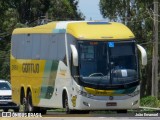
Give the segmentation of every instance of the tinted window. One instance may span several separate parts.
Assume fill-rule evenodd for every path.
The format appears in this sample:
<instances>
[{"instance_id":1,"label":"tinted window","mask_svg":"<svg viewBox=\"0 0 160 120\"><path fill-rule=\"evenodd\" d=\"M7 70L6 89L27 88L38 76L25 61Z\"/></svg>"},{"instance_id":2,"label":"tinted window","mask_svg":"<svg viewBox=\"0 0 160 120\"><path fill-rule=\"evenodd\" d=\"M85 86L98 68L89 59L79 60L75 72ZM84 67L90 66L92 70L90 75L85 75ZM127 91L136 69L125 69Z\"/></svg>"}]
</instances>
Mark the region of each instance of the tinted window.
<instances>
[{"instance_id":1,"label":"tinted window","mask_svg":"<svg viewBox=\"0 0 160 120\"><path fill-rule=\"evenodd\" d=\"M66 52L65 41L64 34L54 34L56 35L48 34L27 34L23 35L13 35L12 38L12 55L17 58L20 59L36 59L53 60L62 60L65 58Z\"/></svg>"},{"instance_id":2,"label":"tinted window","mask_svg":"<svg viewBox=\"0 0 160 120\"><path fill-rule=\"evenodd\" d=\"M41 35L41 39L40 52L40 59L48 59L49 57L49 36L47 35Z\"/></svg>"},{"instance_id":3,"label":"tinted window","mask_svg":"<svg viewBox=\"0 0 160 120\"><path fill-rule=\"evenodd\" d=\"M24 48L24 50L23 54L24 54L23 58L27 59L32 57L32 35L25 35L25 39L21 41L24 41L24 45L22 45L20 46Z\"/></svg>"},{"instance_id":4,"label":"tinted window","mask_svg":"<svg viewBox=\"0 0 160 120\"><path fill-rule=\"evenodd\" d=\"M58 43L57 45L58 45L57 49L58 53L57 58L58 56L58 60L64 59L66 54L65 40L64 35L65 34L59 34L56 39Z\"/></svg>"},{"instance_id":5,"label":"tinted window","mask_svg":"<svg viewBox=\"0 0 160 120\"><path fill-rule=\"evenodd\" d=\"M32 47L33 50L32 51L32 59L40 59L40 43L41 45L40 36L38 35L33 35L32 40L33 38L32 45L33 49Z\"/></svg>"},{"instance_id":6,"label":"tinted window","mask_svg":"<svg viewBox=\"0 0 160 120\"><path fill-rule=\"evenodd\" d=\"M55 35L53 37L51 34L49 42L49 59L56 60L57 58L57 42L58 42Z\"/></svg>"},{"instance_id":7,"label":"tinted window","mask_svg":"<svg viewBox=\"0 0 160 120\"><path fill-rule=\"evenodd\" d=\"M24 36L25 37L24 35L20 35L18 36L14 36L14 39L12 43L13 43L12 46L14 48L12 48L14 55L13 53L14 57L23 58L24 58L24 49L25 43L24 38L25 40Z\"/></svg>"}]
</instances>

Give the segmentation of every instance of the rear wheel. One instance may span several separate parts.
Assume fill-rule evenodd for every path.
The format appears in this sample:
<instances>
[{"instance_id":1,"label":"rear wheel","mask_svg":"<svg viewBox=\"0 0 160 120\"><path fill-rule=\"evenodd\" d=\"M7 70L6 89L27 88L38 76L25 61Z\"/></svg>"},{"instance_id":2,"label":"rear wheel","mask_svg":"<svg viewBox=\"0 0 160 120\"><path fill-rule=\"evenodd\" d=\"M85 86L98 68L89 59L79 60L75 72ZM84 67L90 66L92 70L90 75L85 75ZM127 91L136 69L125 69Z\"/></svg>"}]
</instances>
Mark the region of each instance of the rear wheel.
<instances>
[{"instance_id":1,"label":"rear wheel","mask_svg":"<svg viewBox=\"0 0 160 120\"><path fill-rule=\"evenodd\" d=\"M34 113L35 112L36 113L41 112L39 107L34 107L32 101L32 95L30 91L27 96L27 104L26 105L28 106L26 106L29 113Z\"/></svg>"},{"instance_id":2,"label":"rear wheel","mask_svg":"<svg viewBox=\"0 0 160 120\"><path fill-rule=\"evenodd\" d=\"M31 93L30 91L27 95L27 97L24 97L23 100L22 104L22 108L25 113L29 113L33 112L34 108L32 105L32 98Z\"/></svg>"},{"instance_id":3,"label":"rear wheel","mask_svg":"<svg viewBox=\"0 0 160 120\"><path fill-rule=\"evenodd\" d=\"M30 113L34 111L34 108L32 102L32 97L31 92L29 92L27 98L27 104L28 112L30 112Z\"/></svg>"},{"instance_id":4,"label":"rear wheel","mask_svg":"<svg viewBox=\"0 0 160 120\"><path fill-rule=\"evenodd\" d=\"M22 106L21 107L23 108L21 108L23 112L28 113L29 111L28 110L27 103L27 99L24 97L22 101Z\"/></svg>"}]
</instances>

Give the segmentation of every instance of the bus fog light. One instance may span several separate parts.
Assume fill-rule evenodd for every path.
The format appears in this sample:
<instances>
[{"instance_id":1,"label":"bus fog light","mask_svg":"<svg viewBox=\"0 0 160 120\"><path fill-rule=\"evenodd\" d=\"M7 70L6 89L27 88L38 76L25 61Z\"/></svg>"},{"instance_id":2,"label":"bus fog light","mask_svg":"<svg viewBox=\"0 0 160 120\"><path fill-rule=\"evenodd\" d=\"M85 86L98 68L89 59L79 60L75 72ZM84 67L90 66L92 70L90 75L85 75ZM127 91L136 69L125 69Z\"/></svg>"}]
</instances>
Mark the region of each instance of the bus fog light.
<instances>
[{"instance_id":1,"label":"bus fog light","mask_svg":"<svg viewBox=\"0 0 160 120\"><path fill-rule=\"evenodd\" d=\"M88 107L90 107L90 104L86 102L83 101L83 104Z\"/></svg>"},{"instance_id":2,"label":"bus fog light","mask_svg":"<svg viewBox=\"0 0 160 120\"><path fill-rule=\"evenodd\" d=\"M138 100L137 100L133 102L132 105L132 106L137 104L138 102Z\"/></svg>"}]
</instances>

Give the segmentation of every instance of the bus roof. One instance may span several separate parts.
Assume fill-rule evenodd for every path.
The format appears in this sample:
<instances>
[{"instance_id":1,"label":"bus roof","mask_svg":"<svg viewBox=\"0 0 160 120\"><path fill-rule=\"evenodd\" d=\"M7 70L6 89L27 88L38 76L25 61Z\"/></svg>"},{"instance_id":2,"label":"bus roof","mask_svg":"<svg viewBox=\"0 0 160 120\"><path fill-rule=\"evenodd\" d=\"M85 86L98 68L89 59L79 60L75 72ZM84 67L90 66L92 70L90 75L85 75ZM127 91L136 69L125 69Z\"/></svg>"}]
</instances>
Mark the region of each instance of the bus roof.
<instances>
[{"instance_id":1,"label":"bus roof","mask_svg":"<svg viewBox=\"0 0 160 120\"><path fill-rule=\"evenodd\" d=\"M120 23L112 22L107 22L89 21L61 21L57 22L52 22L47 24L34 27L28 28L18 28L13 31L13 34L41 34L54 33L52 34L59 33L64 33L66 32L81 40L96 39L96 40L101 39L107 40L107 39L111 40L130 39L135 37L134 35L129 28L124 25Z\"/></svg>"}]
</instances>

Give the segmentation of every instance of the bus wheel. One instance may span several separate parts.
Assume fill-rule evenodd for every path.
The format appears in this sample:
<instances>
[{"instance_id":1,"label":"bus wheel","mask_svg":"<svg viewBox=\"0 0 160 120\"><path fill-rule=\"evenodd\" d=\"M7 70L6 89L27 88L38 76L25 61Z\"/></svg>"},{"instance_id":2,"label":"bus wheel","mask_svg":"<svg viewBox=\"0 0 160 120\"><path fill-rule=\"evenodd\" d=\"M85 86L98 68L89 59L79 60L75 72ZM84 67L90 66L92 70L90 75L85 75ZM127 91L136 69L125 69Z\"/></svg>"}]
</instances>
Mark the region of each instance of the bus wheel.
<instances>
[{"instance_id":1,"label":"bus wheel","mask_svg":"<svg viewBox=\"0 0 160 120\"><path fill-rule=\"evenodd\" d=\"M34 111L34 108L32 104L32 97L31 92L29 92L27 98L27 108L29 113L30 111L30 113Z\"/></svg>"},{"instance_id":2,"label":"bus wheel","mask_svg":"<svg viewBox=\"0 0 160 120\"><path fill-rule=\"evenodd\" d=\"M66 94L64 100L65 100L64 105L65 103L64 107L65 105L65 110L67 114L69 114L73 113L72 110L69 109L68 98Z\"/></svg>"},{"instance_id":3,"label":"bus wheel","mask_svg":"<svg viewBox=\"0 0 160 120\"><path fill-rule=\"evenodd\" d=\"M22 111L26 113L28 113L27 100L24 96L22 104Z\"/></svg>"}]
</instances>

